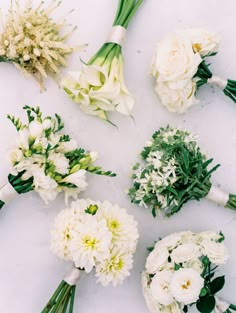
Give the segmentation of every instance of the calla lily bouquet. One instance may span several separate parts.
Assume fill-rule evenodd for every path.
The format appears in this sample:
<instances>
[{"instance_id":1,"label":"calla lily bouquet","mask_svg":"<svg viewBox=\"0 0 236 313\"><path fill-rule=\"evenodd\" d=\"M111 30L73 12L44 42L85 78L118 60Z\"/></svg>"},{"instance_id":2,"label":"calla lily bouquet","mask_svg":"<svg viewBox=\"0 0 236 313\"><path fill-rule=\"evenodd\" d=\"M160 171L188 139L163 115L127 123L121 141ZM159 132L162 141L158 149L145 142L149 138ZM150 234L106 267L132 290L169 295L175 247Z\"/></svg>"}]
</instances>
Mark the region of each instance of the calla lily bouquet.
<instances>
[{"instance_id":1,"label":"calla lily bouquet","mask_svg":"<svg viewBox=\"0 0 236 313\"><path fill-rule=\"evenodd\" d=\"M209 170L209 166L214 159L207 159L205 155L201 150L197 143L196 139L189 131L168 127L162 128L153 134L152 139L143 150L141 154L143 162L134 166L133 181L133 185L129 192L132 202L142 206L151 208L153 216L161 212L166 216L170 216L179 211L185 203L191 200L199 200L205 197L228 208L236 209L236 195L225 193L211 183L211 175L219 166L218 164Z\"/></svg>"},{"instance_id":2,"label":"calla lily bouquet","mask_svg":"<svg viewBox=\"0 0 236 313\"><path fill-rule=\"evenodd\" d=\"M150 312L155 313L170 313L181 312L186 313L189 307L195 304L199 312L204 313L210 313L214 311L217 313L229 313L236 310L236 306L228 303L224 301L217 296L218 292L223 289L225 282L225 277L221 276L214 278L216 274L218 266L225 264L229 257L227 249L224 242L224 234L211 231L196 233L185 231L186 232L175 233L168 236L157 242L154 247L149 249L151 252L148 257L146 263L146 270L142 275L143 294Z\"/></svg>"},{"instance_id":3,"label":"calla lily bouquet","mask_svg":"<svg viewBox=\"0 0 236 313\"><path fill-rule=\"evenodd\" d=\"M58 73L59 67L66 65L66 57L72 53L74 49L66 44L66 41L74 29L63 35L60 33L65 25L65 22L56 23L50 16L53 11L60 5L61 1L54 1L47 7L43 7L44 2L42 1L37 7L33 7L32 1L28 1L23 9L20 8L19 1L12 1L7 19L0 34L0 62L8 62L12 63L25 73L32 75L37 79L41 87L43 86L43 80L49 75Z\"/></svg>"},{"instance_id":4,"label":"calla lily bouquet","mask_svg":"<svg viewBox=\"0 0 236 313\"><path fill-rule=\"evenodd\" d=\"M115 174L109 171L105 172L100 167L93 165L97 157L97 152L88 152L83 149L78 147L77 143L67 135L62 133L64 125L59 115L43 117L39 107L35 108L24 106L27 113L28 121L27 125L14 117L8 116L18 131L17 145L10 151L9 156L11 167L11 172L8 177L8 183L0 189L0 208L18 194L22 194L33 190L37 192L46 203L55 199L59 192L64 192L66 197L66 203L69 197L77 198L78 194L87 188L86 173L91 173L113 177Z\"/></svg>"},{"instance_id":5,"label":"calla lily bouquet","mask_svg":"<svg viewBox=\"0 0 236 313\"><path fill-rule=\"evenodd\" d=\"M114 205L107 201L101 202L89 200L78 200L71 203L71 208L64 209L57 217L52 231L51 244L52 252L62 259L73 262L74 266L72 270L63 280L41 313L51 313L68 312L73 313L75 292L76 286L82 273L90 273L94 268L96 272L97 282L105 286L111 284L115 286L122 283L124 279L129 277L133 262L133 255L136 249L138 237L137 225L132 216L128 215L125 209L121 209L118 205Z\"/></svg>"},{"instance_id":6,"label":"calla lily bouquet","mask_svg":"<svg viewBox=\"0 0 236 313\"><path fill-rule=\"evenodd\" d=\"M198 102L195 96L198 89L205 84L211 84L216 86L223 90L224 94L236 102L236 80L226 80L214 75L210 69L210 64L207 63L207 58L216 55L220 44L220 39L218 34L201 29L190 28L179 30L174 33L169 35L162 41L158 44L155 53L152 66L152 74L156 80L156 91L159 96L162 103L169 111L181 113L185 112L189 107Z\"/></svg>"},{"instance_id":7,"label":"calla lily bouquet","mask_svg":"<svg viewBox=\"0 0 236 313\"><path fill-rule=\"evenodd\" d=\"M82 70L78 72L70 72L68 76L62 81L62 85L67 94L74 102L78 103L82 111L108 121L109 121L107 113L114 110L126 115L131 115L134 102L133 98L127 89L124 81L123 68L122 45L124 39L125 33L131 19L143 1L144 0L119 0L119 3L116 16L114 21L113 28L111 35L107 40L107 41L95 55L91 58L87 64L82 63Z\"/></svg>"}]
</instances>

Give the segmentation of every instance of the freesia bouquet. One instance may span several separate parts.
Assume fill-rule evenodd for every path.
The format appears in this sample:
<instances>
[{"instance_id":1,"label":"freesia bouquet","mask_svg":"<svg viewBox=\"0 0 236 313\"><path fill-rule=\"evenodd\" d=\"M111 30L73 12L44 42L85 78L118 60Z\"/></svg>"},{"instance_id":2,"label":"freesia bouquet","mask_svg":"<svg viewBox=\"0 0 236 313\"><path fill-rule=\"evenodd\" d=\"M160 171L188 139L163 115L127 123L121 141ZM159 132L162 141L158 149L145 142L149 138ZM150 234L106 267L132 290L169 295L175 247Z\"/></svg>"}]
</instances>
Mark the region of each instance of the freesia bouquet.
<instances>
[{"instance_id":1,"label":"freesia bouquet","mask_svg":"<svg viewBox=\"0 0 236 313\"><path fill-rule=\"evenodd\" d=\"M112 284L115 286L123 282L124 279L130 275L130 271L133 263L133 255L136 249L138 237L137 225L132 216L128 215L125 209L121 209L118 205L114 205L107 201L101 202L89 200L76 200L71 206L60 213L56 219L54 227L52 231L51 244L52 252L60 258L74 263L74 267L71 272L63 280L41 313L51 313L68 312L73 313L74 300L76 285L80 277L81 273L89 273L95 269L98 282L105 286Z\"/></svg>"},{"instance_id":2,"label":"freesia bouquet","mask_svg":"<svg viewBox=\"0 0 236 313\"><path fill-rule=\"evenodd\" d=\"M82 70L78 72L70 72L68 76L62 81L62 86L70 98L75 102L79 104L81 109L86 113L96 116L107 121L109 121L107 114L110 111L117 111L123 114L130 115L133 107L134 101L126 87L124 80L123 69L122 44L125 36L125 33L131 19L143 0L119 0L119 3L116 16L113 25L113 30L106 42L96 54L91 58L87 64L82 61Z\"/></svg>"},{"instance_id":3,"label":"freesia bouquet","mask_svg":"<svg viewBox=\"0 0 236 313\"><path fill-rule=\"evenodd\" d=\"M211 174L220 166L217 165L210 169L207 169L214 159L207 159L205 155L201 150L197 143L196 139L189 131L168 127L162 128L153 134L152 139L143 150L140 154L144 162L136 164L133 168L134 172L132 176L133 180L133 185L129 192L131 201L145 207L151 207L153 216L162 212L165 216L170 216L179 211L185 203L191 200L199 200L205 197L219 204L232 209L236 209L236 195L225 193L211 183Z\"/></svg>"},{"instance_id":4,"label":"freesia bouquet","mask_svg":"<svg viewBox=\"0 0 236 313\"><path fill-rule=\"evenodd\" d=\"M64 21L57 23L50 17L51 13L60 5L61 1L52 1L51 5L43 9L43 0L35 9L33 6L32 1L27 1L23 11L20 7L19 1L12 1L11 6L9 10L9 14L0 34L0 62L10 62L17 66L21 70L27 74L32 75L39 81L41 88L43 84L43 79L49 75L58 73L59 66L66 66L66 57L72 53L74 49L65 43L67 39L70 35L71 31L66 34L62 35L61 31L65 25Z\"/></svg>"},{"instance_id":5,"label":"freesia bouquet","mask_svg":"<svg viewBox=\"0 0 236 313\"><path fill-rule=\"evenodd\" d=\"M162 103L169 111L181 113L185 112L189 107L198 102L195 96L197 90L203 85L208 84L212 84L223 90L224 94L228 96L236 103L236 80L224 80L217 76L213 75L207 62L207 58L217 54L220 41L218 34L201 29L190 28L179 30L168 36L162 41L157 46L152 66L152 74L156 80L156 91L159 96Z\"/></svg>"},{"instance_id":6,"label":"freesia bouquet","mask_svg":"<svg viewBox=\"0 0 236 313\"><path fill-rule=\"evenodd\" d=\"M18 131L17 146L10 151L9 156L12 169L8 177L8 183L0 189L0 208L18 194L22 194L32 190L36 191L45 202L47 202L55 199L58 193L64 192L66 197L66 203L69 196L76 198L81 191L85 190L87 186L86 177L87 172L108 176L115 176L115 174L109 171L105 172L100 167L93 165L97 157L97 152L88 152L83 149L78 147L77 142L61 132L64 126L59 115L55 114L55 118L48 116L43 118L39 107L35 108L25 106L24 108L27 112L28 120L28 124L23 124L20 120L14 117L8 116Z\"/></svg>"},{"instance_id":7,"label":"freesia bouquet","mask_svg":"<svg viewBox=\"0 0 236 313\"><path fill-rule=\"evenodd\" d=\"M152 313L164 313L187 312L190 305L196 304L197 309L202 313L210 313L214 311L217 313L229 313L236 310L236 306L228 303L224 301L217 296L218 292L223 289L225 282L224 276L214 278L217 271L218 266L222 265L228 260L229 256L227 249L224 242L224 234L211 231L202 232L197 234L186 230L185 232L175 233L168 236L157 242L154 247L150 249L151 252L148 257L146 263L146 270L142 275L143 294L149 309Z\"/></svg>"}]
</instances>

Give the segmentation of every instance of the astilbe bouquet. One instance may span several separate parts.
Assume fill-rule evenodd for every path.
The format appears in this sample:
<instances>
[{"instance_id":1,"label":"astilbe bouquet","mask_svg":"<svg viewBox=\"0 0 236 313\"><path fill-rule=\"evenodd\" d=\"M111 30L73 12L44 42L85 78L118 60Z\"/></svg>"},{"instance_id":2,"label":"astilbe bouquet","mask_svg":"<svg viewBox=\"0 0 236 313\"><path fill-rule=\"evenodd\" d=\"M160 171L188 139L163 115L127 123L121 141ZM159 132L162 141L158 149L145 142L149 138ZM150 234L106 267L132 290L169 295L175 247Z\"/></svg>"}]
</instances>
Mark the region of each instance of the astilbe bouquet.
<instances>
[{"instance_id":1,"label":"astilbe bouquet","mask_svg":"<svg viewBox=\"0 0 236 313\"><path fill-rule=\"evenodd\" d=\"M107 121L109 121L107 113L110 111L117 111L123 114L130 115L133 107L134 102L133 98L127 89L124 81L123 68L122 45L125 35L125 31L128 26L131 19L143 0L119 0L119 3L116 16L113 25L113 31L107 41L95 55L86 63L82 62L82 70L78 72L70 72L66 78L62 81L62 85L67 94L75 102L79 104L81 109L86 113L96 116Z\"/></svg>"},{"instance_id":2,"label":"astilbe bouquet","mask_svg":"<svg viewBox=\"0 0 236 313\"><path fill-rule=\"evenodd\" d=\"M228 251L224 243L224 234L211 231L197 233L193 233L189 231L184 232L175 233L168 236L157 242L154 247L149 249L151 252L148 257L146 263L146 270L142 275L143 294L149 309L152 313L176 313L187 312L189 306L196 304L197 309L202 313L210 313L214 311L217 313L229 313L233 310L236 310L236 306L228 303L219 298L216 294L224 287L225 281L225 276L214 277L217 271L218 266L225 264L229 257Z\"/></svg>"},{"instance_id":3,"label":"astilbe bouquet","mask_svg":"<svg viewBox=\"0 0 236 313\"><path fill-rule=\"evenodd\" d=\"M228 96L236 103L236 80L225 80L213 74L208 63L207 58L216 55L220 44L220 39L218 34L201 29L190 28L179 30L169 35L157 45L152 66L152 74L156 80L156 91L159 96L162 103L169 111L181 113L185 112L189 107L198 102L195 96L198 89L203 85L208 84L212 84L223 90L224 94Z\"/></svg>"},{"instance_id":4,"label":"astilbe bouquet","mask_svg":"<svg viewBox=\"0 0 236 313\"><path fill-rule=\"evenodd\" d=\"M0 208L18 194L22 194L33 190L37 192L46 203L55 199L59 192L65 192L66 200L70 197L77 198L78 194L87 188L86 175L88 172L101 175L110 176L115 176L115 174L109 171L105 172L100 167L93 165L97 157L97 152L88 152L83 149L78 147L77 142L62 132L64 125L59 115L43 117L39 107L35 108L24 106L27 113L28 121L27 125L14 117L8 116L18 131L17 145L10 151L9 155L10 163L12 168L8 178L8 183L0 189Z\"/></svg>"},{"instance_id":5,"label":"astilbe bouquet","mask_svg":"<svg viewBox=\"0 0 236 313\"><path fill-rule=\"evenodd\" d=\"M57 216L52 232L51 243L52 252L64 260L73 262L74 266L71 272L63 280L41 313L51 313L68 312L73 313L75 289L81 273L90 273L94 268L96 272L97 282L105 286L111 284L115 286L122 283L124 279L130 275L130 271L133 263L133 255L136 249L138 234L137 225L132 216L127 214L126 210L121 208L116 204L114 205L107 201L102 202L89 200L79 200L72 202L71 207L64 210Z\"/></svg>"},{"instance_id":6,"label":"astilbe bouquet","mask_svg":"<svg viewBox=\"0 0 236 313\"><path fill-rule=\"evenodd\" d=\"M17 66L22 71L27 74L33 75L39 82L42 88L43 83L43 79L49 75L58 73L59 67L66 65L66 59L73 51L75 49L66 44L66 41L74 29L62 35L62 31L65 25L65 21L57 23L50 17L51 13L60 5L60 1L54 1L47 7L43 8L44 2L42 1L37 7L33 7L32 1L27 1L25 6L22 10L20 7L19 1L12 1L9 11L9 14L0 34L0 62L10 62Z\"/></svg>"},{"instance_id":7,"label":"astilbe bouquet","mask_svg":"<svg viewBox=\"0 0 236 313\"><path fill-rule=\"evenodd\" d=\"M132 202L152 209L153 216L162 212L165 216L170 216L177 212L182 208L183 204L191 200L199 200L206 197L210 200L229 208L236 209L236 196L231 194L227 194L211 184L211 175L219 166L218 164L209 170L209 166L214 159L207 159L205 155L201 150L197 143L196 139L189 131L168 127L162 128L153 134L152 139L141 152L142 162L137 164L133 167L134 172L132 176L133 180L133 187L128 191Z\"/></svg>"}]
</instances>

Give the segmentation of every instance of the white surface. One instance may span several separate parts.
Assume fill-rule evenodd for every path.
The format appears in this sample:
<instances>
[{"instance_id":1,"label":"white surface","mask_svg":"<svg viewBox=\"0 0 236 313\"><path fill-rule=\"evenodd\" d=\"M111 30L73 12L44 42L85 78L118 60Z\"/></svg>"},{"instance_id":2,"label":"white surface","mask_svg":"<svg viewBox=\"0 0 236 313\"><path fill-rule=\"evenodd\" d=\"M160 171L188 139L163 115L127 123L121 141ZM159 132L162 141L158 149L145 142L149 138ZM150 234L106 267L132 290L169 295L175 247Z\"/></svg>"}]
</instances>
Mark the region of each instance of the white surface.
<instances>
[{"instance_id":1,"label":"white surface","mask_svg":"<svg viewBox=\"0 0 236 313\"><path fill-rule=\"evenodd\" d=\"M147 254L146 248L155 240L172 232L188 229L199 231L210 229L221 230L225 233L232 258L222 270L226 273L227 280L226 287L220 295L229 301L235 300L236 286L236 255L235 251L236 219L236 212L215 205L206 201L187 203L180 213L168 220L158 220L153 218L149 210L130 204L129 199L123 191L129 187L131 182L129 178L131 164L137 161L137 155L155 130L168 124L185 127L198 134L201 147L222 166L213 176L213 182L218 183L227 191L236 192L235 178L236 174L235 156L236 152L236 105L220 91L210 87L203 87L198 95L201 102L186 114L181 116L169 113L160 104L154 92L154 82L149 75L150 63L156 41L178 26L199 26L220 32L223 38L220 52L212 61L212 67L221 78L236 78L235 10L236 6L235 0L216 1L212 0L146 0L130 25L124 49L126 82L136 99L134 111L135 124L131 119L116 114L112 119L119 126L119 130L99 120L82 114L77 105L71 102L51 79L46 82L47 92L40 93L36 82L23 76L17 69L8 64L0 64L0 92L1 96L0 113L0 169L1 173L0 182L5 184L9 168L6 159L6 152L14 142L16 132L11 124L6 118L7 113L22 116L22 105L40 105L45 114L59 113L65 122L67 132L78 140L82 147L92 150L97 150L100 154L99 164L118 173L118 178L107 178L91 175L89 189L80 196L102 200L107 199L128 208L129 212L134 214L139 223L140 238L132 274L120 288L105 288L97 284L94 275L83 275L78 286L74 312L87 313L147 313L148 311L141 293L141 275ZM0 313L40 313L52 293L71 265L57 259L49 250L50 228L56 215L64 206L62 197L45 207L40 199L32 192L14 200L0 211L0 246L1 250L0 263ZM79 69L79 58L87 60L97 51L109 33L118 1L104 0L67 0L61 5L60 12L64 13L75 7L76 12L69 16L70 22L79 26L78 31L73 37L72 42L89 43L86 53L73 54L68 67L73 70ZM6 13L11 0L3 0L0 5Z\"/></svg>"}]
</instances>

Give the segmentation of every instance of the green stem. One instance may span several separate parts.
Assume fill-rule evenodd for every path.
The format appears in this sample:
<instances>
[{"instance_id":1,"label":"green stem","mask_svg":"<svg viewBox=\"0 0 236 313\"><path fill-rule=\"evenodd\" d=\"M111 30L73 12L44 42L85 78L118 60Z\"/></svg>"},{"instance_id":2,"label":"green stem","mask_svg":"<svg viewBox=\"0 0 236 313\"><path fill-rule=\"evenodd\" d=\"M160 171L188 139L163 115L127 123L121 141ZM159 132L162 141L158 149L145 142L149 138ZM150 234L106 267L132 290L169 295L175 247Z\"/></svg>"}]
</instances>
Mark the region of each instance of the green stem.
<instances>
[{"instance_id":1,"label":"green stem","mask_svg":"<svg viewBox=\"0 0 236 313\"><path fill-rule=\"evenodd\" d=\"M62 291L54 307L51 312L52 313L59 313L59 309L60 311L63 304L65 300L66 302L66 297L69 295L71 287L70 285L66 284L66 285Z\"/></svg>"},{"instance_id":2,"label":"green stem","mask_svg":"<svg viewBox=\"0 0 236 313\"><path fill-rule=\"evenodd\" d=\"M236 310L236 305L230 304L229 308L233 310Z\"/></svg>"},{"instance_id":3,"label":"green stem","mask_svg":"<svg viewBox=\"0 0 236 313\"><path fill-rule=\"evenodd\" d=\"M236 208L236 195L230 194L229 195L229 199L225 207L228 208L235 210Z\"/></svg>"},{"instance_id":4,"label":"green stem","mask_svg":"<svg viewBox=\"0 0 236 313\"><path fill-rule=\"evenodd\" d=\"M56 302L58 297L64 288L66 284L65 281L62 281L59 285L55 292L54 293L45 307L41 313L46 313L50 312L50 311L53 307Z\"/></svg>"},{"instance_id":5,"label":"green stem","mask_svg":"<svg viewBox=\"0 0 236 313\"><path fill-rule=\"evenodd\" d=\"M75 296L76 286L72 286L72 289L70 301L69 313L73 313L74 303Z\"/></svg>"}]
</instances>

